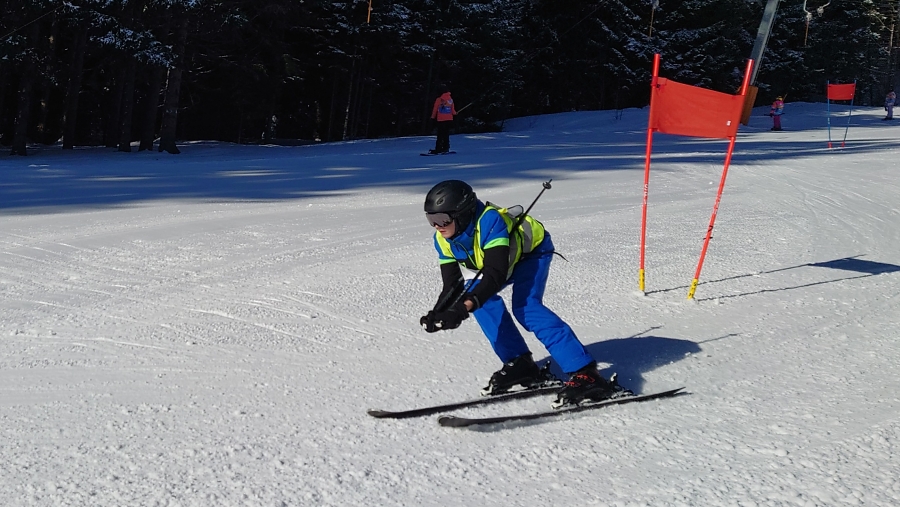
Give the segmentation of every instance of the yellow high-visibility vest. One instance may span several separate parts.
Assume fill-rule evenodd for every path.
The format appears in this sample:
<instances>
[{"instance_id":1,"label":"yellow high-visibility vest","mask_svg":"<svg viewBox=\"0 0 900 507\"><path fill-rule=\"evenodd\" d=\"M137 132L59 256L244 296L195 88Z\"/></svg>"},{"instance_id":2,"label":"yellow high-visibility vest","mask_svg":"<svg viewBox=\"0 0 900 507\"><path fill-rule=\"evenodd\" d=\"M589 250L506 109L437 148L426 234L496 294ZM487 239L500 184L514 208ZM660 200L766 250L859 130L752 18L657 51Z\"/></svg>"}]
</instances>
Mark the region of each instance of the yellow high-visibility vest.
<instances>
[{"instance_id":1,"label":"yellow high-visibility vest","mask_svg":"<svg viewBox=\"0 0 900 507\"><path fill-rule=\"evenodd\" d=\"M532 251L543 241L545 233L544 227L540 222L527 214L515 231L512 230L515 223L523 211L522 207L517 205L509 208L502 208L487 201L484 210L476 221L474 235L473 256L469 258L474 264L475 269L481 270L484 266L484 250L498 244L494 243L482 247L480 225L482 216L491 209L499 212L505 223L510 237L509 267L507 278L512 274L515 264L520 260L522 256ZM437 230L435 236L444 256L451 258L455 258L449 242ZM464 264L465 260L459 263Z\"/></svg>"}]
</instances>

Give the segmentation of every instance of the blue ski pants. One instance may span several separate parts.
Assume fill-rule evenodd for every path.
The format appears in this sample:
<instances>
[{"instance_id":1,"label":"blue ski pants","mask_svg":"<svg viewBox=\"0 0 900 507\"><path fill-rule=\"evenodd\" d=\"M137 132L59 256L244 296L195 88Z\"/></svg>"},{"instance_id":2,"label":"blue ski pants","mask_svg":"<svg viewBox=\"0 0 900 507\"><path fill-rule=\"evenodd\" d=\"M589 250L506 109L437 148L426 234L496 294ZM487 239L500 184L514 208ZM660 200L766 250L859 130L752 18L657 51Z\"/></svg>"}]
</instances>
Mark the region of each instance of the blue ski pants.
<instances>
[{"instance_id":1,"label":"blue ski pants","mask_svg":"<svg viewBox=\"0 0 900 507\"><path fill-rule=\"evenodd\" d=\"M554 248L550 235L546 234L538 248L520 259L506 285L512 285L512 315L527 331L532 332L566 373L572 373L594 361L570 327L542 302L553 254ZM473 314L496 354L505 363L530 352L524 338L514 323L502 297L497 294L487 300Z\"/></svg>"}]
</instances>

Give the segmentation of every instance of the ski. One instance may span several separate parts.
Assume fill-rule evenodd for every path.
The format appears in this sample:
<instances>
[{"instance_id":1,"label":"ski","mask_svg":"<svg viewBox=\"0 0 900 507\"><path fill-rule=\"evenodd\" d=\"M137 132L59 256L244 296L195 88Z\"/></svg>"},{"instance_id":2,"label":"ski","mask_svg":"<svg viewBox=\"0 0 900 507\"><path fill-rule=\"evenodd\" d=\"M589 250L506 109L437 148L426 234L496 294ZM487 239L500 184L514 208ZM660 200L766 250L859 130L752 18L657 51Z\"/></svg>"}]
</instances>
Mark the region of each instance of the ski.
<instances>
[{"instance_id":1,"label":"ski","mask_svg":"<svg viewBox=\"0 0 900 507\"><path fill-rule=\"evenodd\" d=\"M448 151L450 152L434 153L430 153L428 152L419 154L422 156L432 156L445 155L454 154L457 152L453 151Z\"/></svg>"},{"instance_id":2,"label":"ski","mask_svg":"<svg viewBox=\"0 0 900 507\"><path fill-rule=\"evenodd\" d=\"M541 387L525 390L501 394L486 396L480 398L463 401L405 410L399 411L391 411L374 409L370 409L366 412L371 416L377 418L384 418L399 419L425 416L467 407L475 406L520 399L524 399L536 396L555 393L560 389L560 385L550 385L552 386Z\"/></svg>"},{"instance_id":3,"label":"ski","mask_svg":"<svg viewBox=\"0 0 900 507\"><path fill-rule=\"evenodd\" d=\"M445 415L439 417L438 422L441 426L458 428L476 425L485 425L538 419L569 414L616 405L634 402L639 402L673 396L682 391L684 387L661 392L617 398L553 410L494 417L470 418Z\"/></svg>"}]
</instances>

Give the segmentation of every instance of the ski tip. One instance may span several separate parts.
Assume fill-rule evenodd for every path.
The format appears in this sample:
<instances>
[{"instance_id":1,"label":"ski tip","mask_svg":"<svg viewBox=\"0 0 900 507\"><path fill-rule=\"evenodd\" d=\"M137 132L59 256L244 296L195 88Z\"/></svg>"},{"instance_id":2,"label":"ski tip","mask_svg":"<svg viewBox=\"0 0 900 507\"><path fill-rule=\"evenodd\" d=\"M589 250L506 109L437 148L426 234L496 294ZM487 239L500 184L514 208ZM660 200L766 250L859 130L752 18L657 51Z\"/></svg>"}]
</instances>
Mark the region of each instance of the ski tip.
<instances>
[{"instance_id":1,"label":"ski tip","mask_svg":"<svg viewBox=\"0 0 900 507\"><path fill-rule=\"evenodd\" d=\"M680 387L668 390L655 393L644 394L642 395L636 395L639 396L668 396L678 394L682 392L686 387L682 386L684 387Z\"/></svg>"},{"instance_id":2,"label":"ski tip","mask_svg":"<svg viewBox=\"0 0 900 507\"><path fill-rule=\"evenodd\" d=\"M687 393L683 390L687 387L681 387L677 388L664 391L660 392L654 395L655 394L646 395L651 398L665 397L676 396L681 394L685 394Z\"/></svg>"},{"instance_id":3,"label":"ski tip","mask_svg":"<svg viewBox=\"0 0 900 507\"><path fill-rule=\"evenodd\" d=\"M369 409L368 411L367 409L367 414L373 417L378 418L382 418L390 416L393 412L388 411L373 409Z\"/></svg>"},{"instance_id":4,"label":"ski tip","mask_svg":"<svg viewBox=\"0 0 900 507\"><path fill-rule=\"evenodd\" d=\"M450 415L445 415L438 417L438 424L443 427L461 427L466 426L466 419Z\"/></svg>"}]
</instances>

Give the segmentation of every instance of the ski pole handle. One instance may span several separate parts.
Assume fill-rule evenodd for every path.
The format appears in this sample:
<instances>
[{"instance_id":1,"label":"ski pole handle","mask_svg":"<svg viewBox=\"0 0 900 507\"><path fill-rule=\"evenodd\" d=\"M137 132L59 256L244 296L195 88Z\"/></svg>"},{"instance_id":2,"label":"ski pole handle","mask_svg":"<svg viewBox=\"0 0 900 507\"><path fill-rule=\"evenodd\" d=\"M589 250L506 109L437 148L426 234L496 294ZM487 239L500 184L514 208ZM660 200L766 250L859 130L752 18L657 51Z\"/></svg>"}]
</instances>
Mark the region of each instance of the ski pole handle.
<instances>
[{"instance_id":1,"label":"ski pole handle","mask_svg":"<svg viewBox=\"0 0 900 507\"><path fill-rule=\"evenodd\" d=\"M465 279L461 277L455 284L453 289L445 294L438 301L435 305L432 311L437 312L445 310L453 305L447 304L452 300L454 305L461 294L465 292Z\"/></svg>"},{"instance_id":2,"label":"ski pole handle","mask_svg":"<svg viewBox=\"0 0 900 507\"><path fill-rule=\"evenodd\" d=\"M521 224L524 221L525 217L535 204L544 192L544 191L552 188L551 183L552 179L542 183L542 190L531 204L525 211L523 214L518 217L516 222L514 225L513 230L517 229Z\"/></svg>"}]
</instances>

